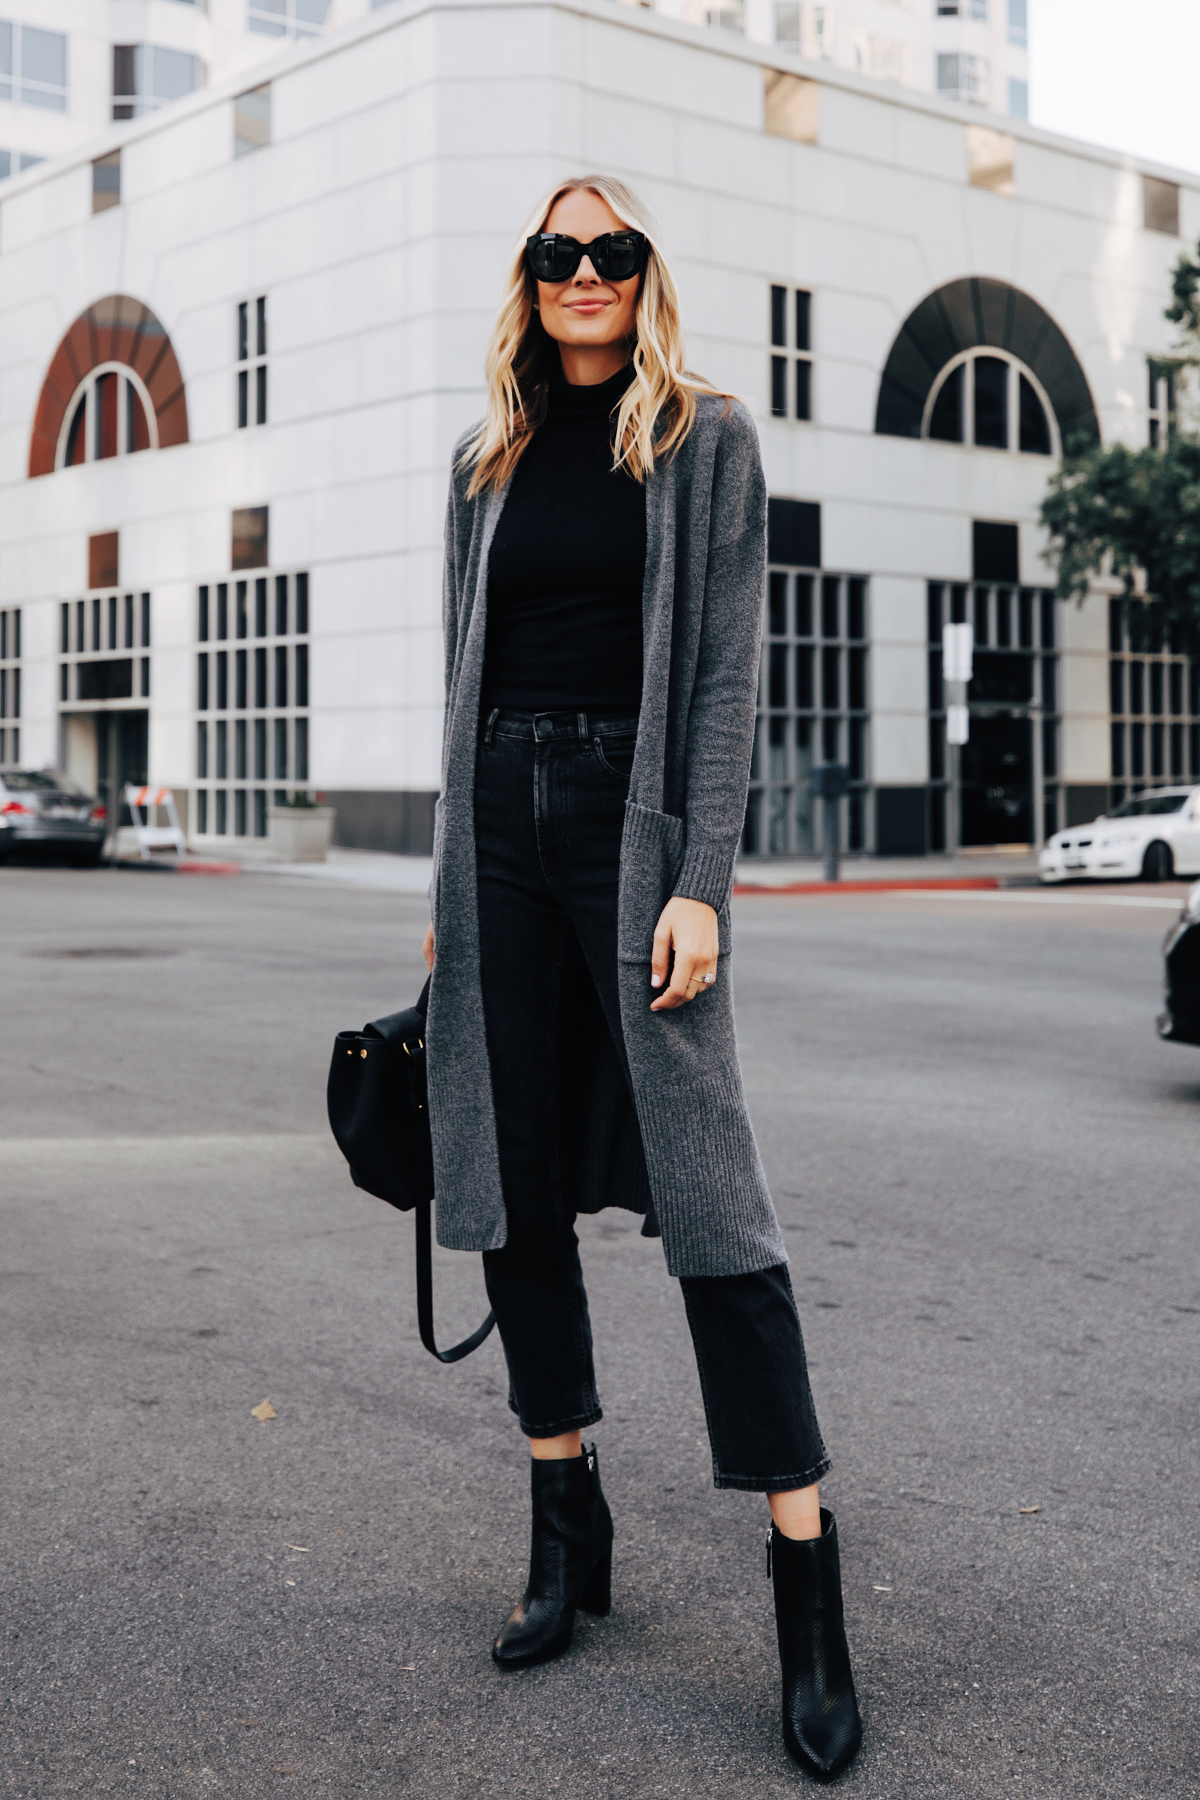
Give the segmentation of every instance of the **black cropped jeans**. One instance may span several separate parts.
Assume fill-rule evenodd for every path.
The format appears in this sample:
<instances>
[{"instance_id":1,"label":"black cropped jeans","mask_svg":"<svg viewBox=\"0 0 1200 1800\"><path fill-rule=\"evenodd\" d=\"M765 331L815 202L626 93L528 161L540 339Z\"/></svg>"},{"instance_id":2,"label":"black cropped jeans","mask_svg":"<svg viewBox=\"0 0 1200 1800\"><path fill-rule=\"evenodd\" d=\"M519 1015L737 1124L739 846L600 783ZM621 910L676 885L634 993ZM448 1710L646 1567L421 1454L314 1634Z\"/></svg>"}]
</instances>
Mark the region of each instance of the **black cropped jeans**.
<instances>
[{"instance_id":1,"label":"black cropped jeans","mask_svg":"<svg viewBox=\"0 0 1200 1800\"><path fill-rule=\"evenodd\" d=\"M511 1404L526 1435L547 1438L590 1426L602 1417L595 1381L590 1320L572 1211L559 1176L555 1101L561 979L568 951L581 951L628 1082L619 1011L617 972L617 900L621 836L637 723L634 718L555 712L535 714L493 709L481 723L476 769L475 805L482 989L507 1223L506 1247L484 1253L485 1280L509 1367ZM712 1278L685 1277L680 1281L698 1365L717 1486L769 1492L808 1487L830 1467L812 1401L799 1320L785 1264L757 1273Z\"/></svg>"}]
</instances>

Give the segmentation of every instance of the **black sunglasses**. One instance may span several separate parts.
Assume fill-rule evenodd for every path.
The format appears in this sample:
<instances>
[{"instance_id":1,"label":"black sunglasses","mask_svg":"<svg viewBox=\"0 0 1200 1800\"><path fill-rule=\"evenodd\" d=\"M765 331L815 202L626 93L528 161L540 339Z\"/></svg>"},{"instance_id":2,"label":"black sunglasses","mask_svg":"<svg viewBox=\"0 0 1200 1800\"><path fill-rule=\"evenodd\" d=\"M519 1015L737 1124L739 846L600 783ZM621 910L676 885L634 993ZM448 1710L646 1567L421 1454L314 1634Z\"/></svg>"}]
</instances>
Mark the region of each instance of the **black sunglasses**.
<instances>
[{"instance_id":1,"label":"black sunglasses","mask_svg":"<svg viewBox=\"0 0 1200 1800\"><path fill-rule=\"evenodd\" d=\"M649 248L645 236L637 231L605 233L584 246L571 236L554 233L533 234L526 241L526 259L535 279L549 283L564 283L575 275L585 255L589 258L598 276L607 281L623 281L640 274L645 267Z\"/></svg>"}]
</instances>

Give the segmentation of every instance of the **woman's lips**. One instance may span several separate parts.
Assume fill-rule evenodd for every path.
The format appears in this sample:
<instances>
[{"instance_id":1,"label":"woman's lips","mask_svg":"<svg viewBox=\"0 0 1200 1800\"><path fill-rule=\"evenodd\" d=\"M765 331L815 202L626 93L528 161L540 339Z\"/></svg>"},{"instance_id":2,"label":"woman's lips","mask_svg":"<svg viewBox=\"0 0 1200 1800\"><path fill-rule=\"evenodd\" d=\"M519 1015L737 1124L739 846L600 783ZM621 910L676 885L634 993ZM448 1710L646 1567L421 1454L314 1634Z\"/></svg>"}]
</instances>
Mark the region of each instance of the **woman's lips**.
<instances>
[{"instance_id":1,"label":"woman's lips","mask_svg":"<svg viewBox=\"0 0 1200 1800\"><path fill-rule=\"evenodd\" d=\"M597 300L595 301L583 301L568 303L566 309L578 313L592 315L607 309L610 303L606 301Z\"/></svg>"}]
</instances>

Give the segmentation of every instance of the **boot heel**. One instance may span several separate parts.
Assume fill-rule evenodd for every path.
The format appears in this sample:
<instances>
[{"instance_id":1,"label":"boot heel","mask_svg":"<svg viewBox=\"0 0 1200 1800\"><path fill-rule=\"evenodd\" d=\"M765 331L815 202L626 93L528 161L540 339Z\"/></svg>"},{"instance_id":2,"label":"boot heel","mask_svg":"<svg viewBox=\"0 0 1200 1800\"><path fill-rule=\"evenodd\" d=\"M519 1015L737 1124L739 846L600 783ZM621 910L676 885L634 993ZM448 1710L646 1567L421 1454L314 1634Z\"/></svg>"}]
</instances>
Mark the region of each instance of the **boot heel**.
<instances>
[{"instance_id":1,"label":"boot heel","mask_svg":"<svg viewBox=\"0 0 1200 1800\"><path fill-rule=\"evenodd\" d=\"M611 1607L611 1569L612 1555L611 1550L596 1564L584 1586L578 1602L579 1609L596 1616L607 1616Z\"/></svg>"}]
</instances>

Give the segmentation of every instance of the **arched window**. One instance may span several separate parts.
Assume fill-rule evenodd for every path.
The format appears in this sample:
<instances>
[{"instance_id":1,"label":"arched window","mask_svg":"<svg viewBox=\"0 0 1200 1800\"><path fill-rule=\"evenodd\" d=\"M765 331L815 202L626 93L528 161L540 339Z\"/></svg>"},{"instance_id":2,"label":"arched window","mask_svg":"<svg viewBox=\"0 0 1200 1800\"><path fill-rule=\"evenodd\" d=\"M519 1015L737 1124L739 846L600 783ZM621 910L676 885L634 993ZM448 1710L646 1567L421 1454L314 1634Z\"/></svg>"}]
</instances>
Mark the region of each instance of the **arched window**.
<instances>
[{"instance_id":1,"label":"arched window","mask_svg":"<svg viewBox=\"0 0 1200 1800\"><path fill-rule=\"evenodd\" d=\"M1053 409L1045 390L1033 372L1007 351L988 347L967 349L950 360L933 382L924 406L921 436L938 441L1048 456L1060 454L1061 444Z\"/></svg>"},{"instance_id":2,"label":"arched window","mask_svg":"<svg viewBox=\"0 0 1200 1800\"><path fill-rule=\"evenodd\" d=\"M985 276L953 280L925 296L906 318L891 345L880 382L875 428L880 434L918 439L922 437L1050 455L1100 442L1099 423L1085 372L1062 330L1034 298L1009 284Z\"/></svg>"},{"instance_id":3,"label":"arched window","mask_svg":"<svg viewBox=\"0 0 1200 1800\"><path fill-rule=\"evenodd\" d=\"M110 361L89 372L77 388L66 409L57 447L55 468L63 468L158 447L158 431L153 406L143 380L130 366Z\"/></svg>"},{"instance_id":4,"label":"arched window","mask_svg":"<svg viewBox=\"0 0 1200 1800\"><path fill-rule=\"evenodd\" d=\"M186 391L179 363L164 327L146 305L127 295L111 295L94 303L76 318L54 352L39 394L30 442L28 473L32 479L69 467L147 449L161 450L189 442Z\"/></svg>"}]
</instances>

